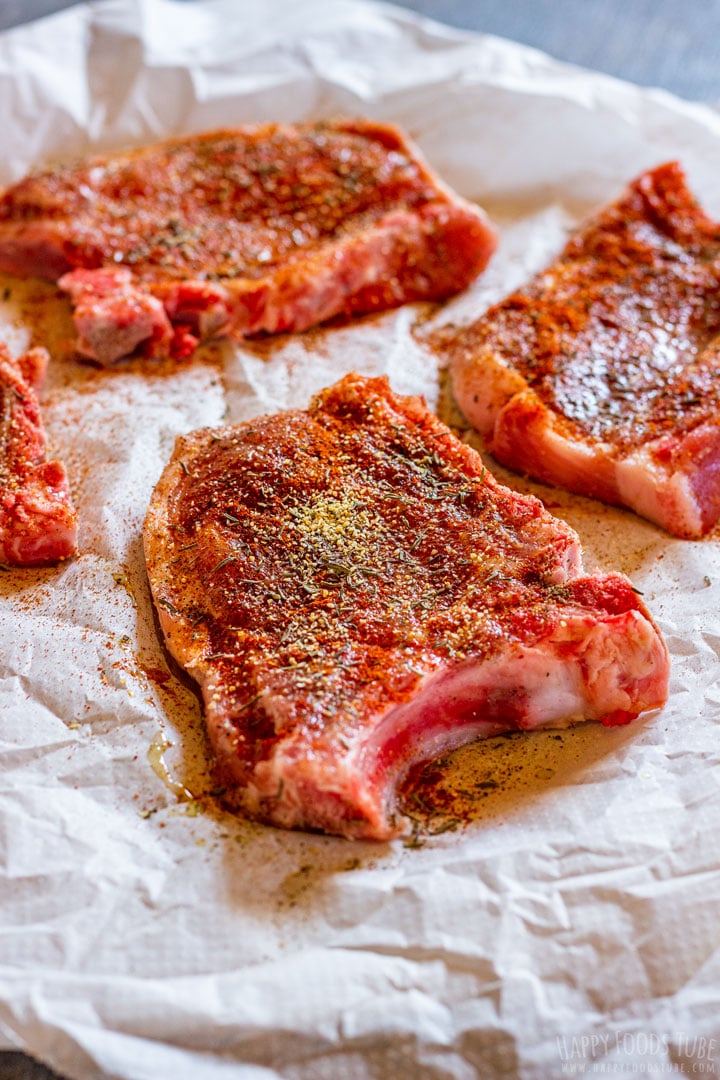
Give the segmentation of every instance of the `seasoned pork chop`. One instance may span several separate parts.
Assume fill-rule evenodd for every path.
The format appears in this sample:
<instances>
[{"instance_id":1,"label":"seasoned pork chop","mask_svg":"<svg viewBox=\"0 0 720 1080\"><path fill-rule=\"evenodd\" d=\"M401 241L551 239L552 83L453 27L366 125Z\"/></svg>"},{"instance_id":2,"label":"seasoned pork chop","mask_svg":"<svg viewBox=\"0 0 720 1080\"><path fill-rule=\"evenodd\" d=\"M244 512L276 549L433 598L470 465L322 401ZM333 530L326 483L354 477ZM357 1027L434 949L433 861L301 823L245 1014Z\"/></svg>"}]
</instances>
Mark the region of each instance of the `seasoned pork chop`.
<instances>
[{"instance_id":1,"label":"seasoned pork chop","mask_svg":"<svg viewBox=\"0 0 720 1080\"><path fill-rule=\"evenodd\" d=\"M720 226L708 218L689 193L680 166L670 162L640 176L617 202L606 208L573 237L553 264L468 327L442 332L437 344L450 357L455 398L468 419L487 439L488 450L502 463L560 487L629 507L680 537L700 537L720 519Z\"/></svg>"},{"instance_id":2,"label":"seasoned pork chop","mask_svg":"<svg viewBox=\"0 0 720 1080\"><path fill-rule=\"evenodd\" d=\"M4 344L0 347L0 563L18 566L34 566L54 563L73 555L76 550L77 515L72 503L65 468L60 462L46 460L46 443L38 400L48 361L47 353L42 349L33 349L20 358L13 358Z\"/></svg>"},{"instance_id":3,"label":"seasoned pork chop","mask_svg":"<svg viewBox=\"0 0 720 1080\"><path fill-rule=\"evenodd\" d=\"M319 829L349 837L383 839L404 833L408 825L394 806L395 785L411 765L476 738L510 730L563 726L588 718L619 725L665 701L669 663L663 640L629 581L619 574L583 576L578 538L568 526L552 518L536 499L513 493L493 480L476 452L458 441L417 398L395 397L384 380L351 375L314 399L308 411L291 411L181 438L153 496L144 529L146 559L152 590L169 649L201 686L219 783L227 786L229 801L250 815L280 826Z\"/></svg>"},{"instance_id":4,"label":"seasoned pork chop","mask_svg":"<svg viewBox=\"0 0 720 1080\"><path fill-rule=\"evenodd\" d=\"M57 279L74 302L79 352L106 364L138 348L149 355L188 354L200 340L216 334L245 335L304 329L340 314L379 311L411 301L443 298L464 288L485 267L497 240L482 211L456 196L432 173L416 149L396 128L371 122L347 121L306 125L266 125L197 135L31 175L7 190L0 201L0 270Z\"/></svg>"}]
</instances>

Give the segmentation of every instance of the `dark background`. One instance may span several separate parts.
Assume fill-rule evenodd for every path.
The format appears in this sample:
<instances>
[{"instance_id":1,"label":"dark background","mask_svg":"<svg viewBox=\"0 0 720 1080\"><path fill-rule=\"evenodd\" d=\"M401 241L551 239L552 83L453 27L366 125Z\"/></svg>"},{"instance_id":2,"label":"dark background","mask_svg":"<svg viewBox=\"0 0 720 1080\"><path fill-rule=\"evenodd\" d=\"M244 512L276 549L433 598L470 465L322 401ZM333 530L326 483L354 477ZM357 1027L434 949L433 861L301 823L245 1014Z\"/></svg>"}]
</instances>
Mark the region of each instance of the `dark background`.
<instances>
[{"instance_id":1,"label":"dark background","mask_svg":"<svg viewBox=\"0 0 720 1080\"><path fill-rule=\"evenodd\" d=\"M689 99L720 104L720 0L399 0L400 5L454 26L499 35L539 48L557 58L600 71L646 86L658 86Z\"/></svg>"},{"instance_id":2,"label":"dark background","mask_svg":"<svg viewBox=\"0 0 720 1080\"><path fill-rule=\"evenodd\" d=\"M401 6L454 26L502 36L539 48L557 58L647 86L661 87L683 97L720 105L720 0L400 0ZM0 31L72 5L66 0L0 0ZM0 1080L52 1080L56 1075L20 1053L0 1053ZM264 0L241 0L237 17L241 17L243 2L260 3ZM201 4L204 0L184 0Z\"/></svg>"}]
</instances>

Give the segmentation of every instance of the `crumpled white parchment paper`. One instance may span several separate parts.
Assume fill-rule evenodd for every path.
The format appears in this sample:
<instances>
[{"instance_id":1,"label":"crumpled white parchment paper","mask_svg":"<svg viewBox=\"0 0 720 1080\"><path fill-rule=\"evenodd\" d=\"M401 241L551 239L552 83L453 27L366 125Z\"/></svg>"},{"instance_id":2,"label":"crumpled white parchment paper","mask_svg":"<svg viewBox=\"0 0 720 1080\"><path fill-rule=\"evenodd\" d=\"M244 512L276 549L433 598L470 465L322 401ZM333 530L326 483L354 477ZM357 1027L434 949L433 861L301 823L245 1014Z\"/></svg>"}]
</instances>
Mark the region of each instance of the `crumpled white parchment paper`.
<instances>
[{"instance_id":1,"label":"crumpled white parchment paper","mask_svg":"<svg viewBox=\"0 0 720 1080\"><path fill-rule=\"evenodd\" d=\"M306 402L311 393L352 369L389 373L394 389L438 398L438 372L411 332L421 308L261 346L212 346L186 367L153 371L135 363L104 373L80 366L69 356L69 311L52 286L12 284L0 307L1 333L19 349L30 336L53 347L45 413L52 451L66 460L82 521L79 557L59 569L0 574L0 1029L7 1045L26 1049L75 1080L104 1075L132 1080L288 1077L297 1080L536 1078L584 1072L713 1073L720 1032L719 720L720 554L717 540L679 542L632 515L498 474L543 497L582 534L588 566L627 571L644 594L674 654L671 699L665 709L618 730L583 725L557 742L541 734L492 750L508 781L479 800L474 822L413 849L286 833L247 824L175 795L173 783L201 795L208 787L199 708L191 687L168 668L151 609L138 536L150 492L179 432ZM647 166L679 157L709 211L720 215L720 119L709 110L563 66L511 43L448 31L393 8L356 2L111 0L81 6L0 37L0 87L4 108L1 184L17 178L33 165L221 125L361 114L402 124L449 183L484 204L503 233L498 255L476 286L432 318L467 318L542 266L577 220ZM483 777L483 746L462 751L454 768Z\"/></svg>"}]
</instances>

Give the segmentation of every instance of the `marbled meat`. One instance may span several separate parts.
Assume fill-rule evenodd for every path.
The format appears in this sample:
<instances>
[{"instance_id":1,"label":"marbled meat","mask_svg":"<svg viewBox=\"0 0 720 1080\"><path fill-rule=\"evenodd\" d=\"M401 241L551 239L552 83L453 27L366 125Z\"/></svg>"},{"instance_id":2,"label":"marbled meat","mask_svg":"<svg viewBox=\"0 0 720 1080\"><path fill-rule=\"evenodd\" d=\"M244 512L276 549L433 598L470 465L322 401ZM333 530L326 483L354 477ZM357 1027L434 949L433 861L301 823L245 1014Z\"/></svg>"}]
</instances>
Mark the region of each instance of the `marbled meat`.
<instances>
[{"instance_id":1,"label":"marbled meat","mask_svg":"<svg viewBox=\"0 0 720 1080\"><path fill-rule=\"evenodd\" d=\"M662 705L667 694L668 656L661 636L631 583L619 573L583 575L578 536L533 498L514 493L495 482L477 453L456 438L418 399L395 396L385 380L351 375L317 396L309 407L181 437L154 493L144 528L146 563L168 649L200 685L218 778L232 807L277 826L317 829L350 837L385 839L407 832L410 824L395 805L396 786L410 766L468 741L512 729L563 727L585 719L623 725L642 711Z\"/></svg>"},{"instance_id":2,"label":"marbled meat","mask_svg":"<svg viewBox=\"0 0 720 1080\"><path fill-rule=\"evenodd\" d=\"M38 398L48 362L48 355L44 349L35 348L18 358L13 357L5 345L0 345L0 564L26 567L51 564L76 554L77 516L71 497L65 468L59 461L47 460L45 437Z\"/></svg>"},{"instance_id":3,"label":"marbled meat","mask_svg":"<svg viewBox=\"0 0 720 1080\"><path fill-rule=\"evenodd\" d=\"M486 437L488 449L501 463L559 487L628 507L680 537L697 538L708 532L720 517L720 226L706 215L689 192L680 166L670 162L640 176L625 193L572 237L557 261L469 326L441 331L435 344L450 361L455 398L470 422Z\"/></svg>"},{"instance_id":4,"label":"marbled meat","mask_svg":"<svg viewBox=\"0 0 720 1080\"><path fill-rule=\"evenodd\" d=\"M441 299L462 289L485 267L497 240L482 211L454 194L433 174L416 149L396 128L362 120L327 123L249 127L196 135L32 174L5 191L0 201L0 271L57 279L73 302L79 353L106 364L137 350L151 356L187 355L200 340L219 334L235 336L302 330L338 315L379 311L410 301Z\"/></svg>"}]
</instances>

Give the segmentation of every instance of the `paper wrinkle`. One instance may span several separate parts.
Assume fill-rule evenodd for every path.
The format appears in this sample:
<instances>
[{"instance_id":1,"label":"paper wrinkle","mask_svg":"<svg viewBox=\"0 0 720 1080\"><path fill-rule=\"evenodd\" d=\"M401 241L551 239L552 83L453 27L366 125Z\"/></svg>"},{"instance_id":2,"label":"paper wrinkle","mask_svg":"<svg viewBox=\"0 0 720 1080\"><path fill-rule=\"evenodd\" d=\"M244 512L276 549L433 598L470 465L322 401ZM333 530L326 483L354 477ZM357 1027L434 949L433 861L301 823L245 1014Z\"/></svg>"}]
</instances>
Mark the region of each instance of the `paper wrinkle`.
<instances>
[{"instance_id":1,"label":"paper wrinkle","mask_svg":"<svg viewBox=\"0 0 720 1080\"><path fill-rule=\"evenodd\" d=\"M215 344L169 373L134 364L99 373L67 357L68 307L48 290L46 325L55 327L44 410L51 452L66 461L81 517L79 557L59 569L0 574L0 1042L20 1045L72 1078L291 1078L295 1080L501 1076L542 1079L562 1072L558 1040L609 1034L607 1062L633 1062L616 1036L655 1033L664 1040L653 1066L689 1061L686 1038L717 1036L720 976L716 921L719 881L714 853L720 815L715 776L720 699L720 552L716 539L684 544L628 513L534 484L497 466L498 479L539 495L581 534L587 568L622 569L637 583L666 637L673 659L670 702L625 728L579 727L558 749L547 735L528 739L533 753L512 758L541 777L525 787L517 778L478 806L477 821L414 850L269 830L175 798L150 767L147 750L161 732L170 744L164 756L173 777L199 796L211 788L197 697L163 652L149 594L139 534L150 494L179 434L308 403L310 396L351 370L389 375L393 388L443 405L442 383L422 338L442 323L467 321L548 262L574 226L643 168L679 157L708 211L720 215L720 117L712 111L565 66L509 42L444 29L388 6L318 0L247 5L240 19L232 0L111 0L79 7L0 37L0 83L7 109L1 183L37 164L211 127L359 113L404 125L448 183L483 203L502 233L488 271L464 294L440 308L420 304L358 322L265 341ZM22 310L14 301L0 304L0 333L23 348Z\"/></svg>"}]
</instances>

